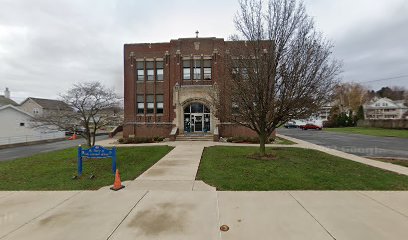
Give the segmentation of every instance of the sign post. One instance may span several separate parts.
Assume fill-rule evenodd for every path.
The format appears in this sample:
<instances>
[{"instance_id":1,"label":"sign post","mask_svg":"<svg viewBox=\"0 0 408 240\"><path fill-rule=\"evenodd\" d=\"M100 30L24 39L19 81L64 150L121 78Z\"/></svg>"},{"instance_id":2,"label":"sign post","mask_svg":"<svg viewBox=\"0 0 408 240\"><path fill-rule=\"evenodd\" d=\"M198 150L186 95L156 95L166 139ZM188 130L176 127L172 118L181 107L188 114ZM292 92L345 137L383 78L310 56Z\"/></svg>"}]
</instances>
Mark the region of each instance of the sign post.
<instances>
[{"instance_id":1,"label":"sign post","mask_svg":"<svg viewBox=\"0 0 408 240\"><path fill-rule=\"evenodd\" d=\"M82 176L83 169L82 167L82 163L83 157L90 158L95 158L99 159L108 158L112 158L112 173L115 174L116 170L116 149L114 146L112 149L108 149L101 146L96 145L88 149L82 149L81 145L79 145L78 150L78 163L77 161L78 169L78 176Z\"/></svg>"}]
</instances>

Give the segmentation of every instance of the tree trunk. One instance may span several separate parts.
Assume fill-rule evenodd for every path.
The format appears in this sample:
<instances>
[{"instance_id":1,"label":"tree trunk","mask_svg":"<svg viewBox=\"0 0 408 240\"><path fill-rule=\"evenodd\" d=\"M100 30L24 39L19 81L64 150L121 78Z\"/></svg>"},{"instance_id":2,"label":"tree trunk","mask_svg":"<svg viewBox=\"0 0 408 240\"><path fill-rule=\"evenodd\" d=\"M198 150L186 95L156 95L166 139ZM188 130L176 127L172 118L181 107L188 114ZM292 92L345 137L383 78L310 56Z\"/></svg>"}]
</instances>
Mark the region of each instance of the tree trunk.
<instances>
[{"instance_id":1,"label":"tree trunk","mask_svg":"<svg viewBox=\"0 0 408 240\"><path fill-rule=\"evenodd\" d=\"M95 144L96 131L94 131L92 135L92 146L96 145Z\"/></svg>"},{"instance_id":2,"label":"tree trunk","mask_svg":"<svg viewBox=\"0 0 408 240\"><path fill-rule=\"evenodd\" d=\"M92 141L91 143L92 139L91 141L91 135L89 131L87 131L86 136L87 143L88 147L92 147Z\"/></svg>"},{"instance_id":3,"label":"tree trunk","mask_svg":"<svg viewBox=\"0 0 408 240\"><path fill-rule=\"evenodd\" d=\"M260 133L259 135L260 143L260 155L261 157L265 156L265 149L266 137L266 133L262 132L264 133Z\"/></svg>"}]
</instances>

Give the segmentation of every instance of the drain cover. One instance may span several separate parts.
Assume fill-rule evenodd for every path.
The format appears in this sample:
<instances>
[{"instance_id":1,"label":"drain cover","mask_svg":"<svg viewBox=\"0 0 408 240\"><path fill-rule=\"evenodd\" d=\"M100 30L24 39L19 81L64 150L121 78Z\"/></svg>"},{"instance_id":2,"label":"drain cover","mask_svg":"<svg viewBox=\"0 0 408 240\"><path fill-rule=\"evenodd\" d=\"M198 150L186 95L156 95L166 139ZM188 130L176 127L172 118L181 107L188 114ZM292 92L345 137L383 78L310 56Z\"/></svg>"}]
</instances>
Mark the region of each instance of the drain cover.
<instances>
[{"instance_id":1,"label":"drain cover","mask_svg":"<svg viewBox=\"0 0 408 240\"><path fill-rule=\"evenodd\" d=\"M229 226L225 225L222 225L220 228L221 231L225 231L224 232L229 230Z\"/></svg>"}]
</instances>

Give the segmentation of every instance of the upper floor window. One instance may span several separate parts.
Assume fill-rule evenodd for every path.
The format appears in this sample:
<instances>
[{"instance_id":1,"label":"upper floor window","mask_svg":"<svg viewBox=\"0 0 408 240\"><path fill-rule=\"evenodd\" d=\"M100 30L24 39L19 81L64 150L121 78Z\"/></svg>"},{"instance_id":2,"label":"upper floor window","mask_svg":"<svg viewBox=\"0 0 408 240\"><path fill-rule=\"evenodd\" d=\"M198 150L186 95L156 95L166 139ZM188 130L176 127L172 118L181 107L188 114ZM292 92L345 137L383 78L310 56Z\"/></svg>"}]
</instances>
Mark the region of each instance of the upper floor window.
<instances>
[{"instance_id":1,"label":"upper floor window","mask_svg":"<svg viewBox=\"0 0 408 240\"><path fill-rule=\"evenodd\" d=\"M137 67L137 80L140 81L144 81L144 62L142 61L137 61L136 65Z\"/></svg>"},{"instance_id":2,"label":"upper floor window","mask_svg":"<svg viewBox=\"0 0 408 240\"><path fill-rule=\"evenodd\" d=\"M159 81L163 81L163 74L164 76L163 72L164 74L163 67L163 61L159 61L157 62L156 63L156 80Z\"/></svg>"},{"instance_id":3,"label":"upper floor window","mask_svg":"<svg viewBox=\"0 0 408 240\"><path fill-rule=\"evenodd\" d=\"M39 114L39 109L37 108L33 108L33 114L35 115Z\"/></svg>"},{"instance_id":4,"label":"upper floor window","mask_svg":"<svg viewBox=\"0 0 408 240\"><path fill-rule=\"evenodd\" d=\"M190 60L183 60L183 80L189 80L191 79L190 64Z\"/></svg>"},{"instance_id":5,"label":"upper floor window","mask_svg":"<svg viewBox=\"0 0 408 240\"><path fill-rule=\"evenodd\" d=\"M150 61L148 62L146 62L146 66L147 80L149 81L153 81L154 79L154 62Z\"/></svg>"},{"instance_id":6,"label":"upper floor window","mask_svg":"<svg viewBox=\"0 0 408 240\"><path fill-rule=\"evenodd\" d=\"M204 66L203 70L204 80L211 80L212 78L211 61L212 60L204 60Z\"/></svg>"},{"instance_id":7,"label":"upper floor window","mask_svg":"<svg viewBox=\"0 0 408 240\"><path fill-rule=\"evenodd\" d=\"M193 70L193 77L194 75L193 79L196 80L200 80L201 78L201 59L194 59Z\"/></svg>"}]
</instances>

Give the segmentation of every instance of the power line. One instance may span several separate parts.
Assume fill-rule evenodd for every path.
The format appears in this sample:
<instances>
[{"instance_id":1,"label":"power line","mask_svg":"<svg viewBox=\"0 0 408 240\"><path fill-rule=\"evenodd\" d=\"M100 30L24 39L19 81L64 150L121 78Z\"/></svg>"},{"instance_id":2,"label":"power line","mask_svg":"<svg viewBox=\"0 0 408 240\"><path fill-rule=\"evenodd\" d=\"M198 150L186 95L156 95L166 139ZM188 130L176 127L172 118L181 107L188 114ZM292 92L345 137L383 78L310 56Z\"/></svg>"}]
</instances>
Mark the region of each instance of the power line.
<instances>
[{"instance_id":1,"label":"power line","mask_svg":"<svg viewBox=\"0 0 408 240\"><path fill-rule=\"evenodd\" d=\"M408 73L407 75L394 76L394 77L383 78L379 79L366 81L360 82L358 83L367 83L376 82L388 80L398 79L408 77ZM408 78L407 79L408 81Z\"/></svg>"}]
</instances>

